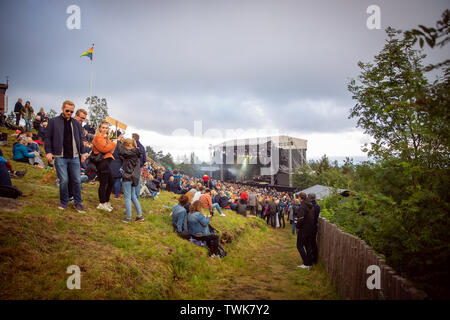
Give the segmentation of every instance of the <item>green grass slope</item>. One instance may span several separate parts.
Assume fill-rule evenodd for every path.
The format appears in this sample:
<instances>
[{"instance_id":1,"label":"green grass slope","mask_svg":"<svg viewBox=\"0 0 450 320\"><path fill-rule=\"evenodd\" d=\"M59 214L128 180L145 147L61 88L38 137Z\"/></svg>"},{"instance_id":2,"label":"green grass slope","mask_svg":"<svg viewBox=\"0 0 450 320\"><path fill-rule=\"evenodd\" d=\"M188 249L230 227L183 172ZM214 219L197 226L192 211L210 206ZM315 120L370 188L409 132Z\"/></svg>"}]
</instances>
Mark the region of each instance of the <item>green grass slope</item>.
<instances>
[{"instance_id":1,"label":"green grass slope","mask_svg":"<svg viewBox=\"0 0 450 320\"><path fill-rule=\"evenodd\" d=\"M301 262L296 247L296 238L291 234L290 225L283 229L274 230L267 227L263 220L243 217L227 209L225 217L213 216L211 224L221 232L222 245L229 255L222 259L208 257L207 250L180 238L172 230L170 212L165 206L172 206L176 201L176 195L163 191L158 200L140 199L146 221L139 224L124 224L119 220L125 216L124 200L111 199L115 211L108 213L96 209L98 202L97 185L83 185L82 196L87 213L79 214L70 204L64 212L57 209L59 201L59 191L53 182L45 183L41 180L48 171L12 161L14 170L29 170L24 178L13 180L13 184L23 191L24 195L13 202L0 202L0 299L209 299L339 299L321 264L309 271L296 268ZM66 282L69 276L65 271L69 265L78 265L81 270L81 290L67 290ZM1 147L7 159L12 159L11 149L13 137L9 135L9 145Z\"/></svg>"}]
</instances>

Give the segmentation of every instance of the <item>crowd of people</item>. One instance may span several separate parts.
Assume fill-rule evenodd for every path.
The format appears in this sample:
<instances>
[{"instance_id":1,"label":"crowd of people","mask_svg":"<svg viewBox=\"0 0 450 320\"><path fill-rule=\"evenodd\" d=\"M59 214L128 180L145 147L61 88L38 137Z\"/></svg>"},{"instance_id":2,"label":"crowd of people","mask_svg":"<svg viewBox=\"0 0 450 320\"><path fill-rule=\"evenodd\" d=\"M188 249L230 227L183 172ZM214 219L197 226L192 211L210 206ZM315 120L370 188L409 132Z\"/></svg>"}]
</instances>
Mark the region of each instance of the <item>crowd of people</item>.
<instances>
[{"instance_id":1,"label":"crowd of people","mask_svg":"<svg viewBox=\"0 0 450 320\"><path fill-rule=\"evenodd\" d=\"M28 100L24 107L20 98L15 107L17 125L22 116L26 123L24 133L19 133L17 140L13 147L13 160L27 163L41 167L45 167L39 147L39 141L43 142L48 164L56 169L60 194L59 210L65 210L69 202L73 201L75 208L80 213L84 212L81 194L82 183L97 180L99 184L97 209L109 212L114 210L110 201L111 194L120 199L122 192L125 203L125 216L122 221L128 223L132 222L132 203L136 211L135 222L142 222L145 218L138 198L143 197L157 198L161 189L180 195L177 204L173 206L171 214L174 229L181 237L206 243L212 256L224 256L224 250L220 247L218 233L209 223L216 210L219 216L224 217L223 209L230 209L246 217L264 219L271 228L286 228L286 218L292 226L292 234L297 236L297 247L303 261L301 268L308 269L317 261L317 251L316 236L320 207L315 201L315 195L294 194L269 188L249 187L243 185L211 179L206 173L200 178L191 177L171 168L166 168L147 158L144 146L139 141L139 134L133 133L131 138L124 138L122 133L111 131L109 123L104 121L95 129L86 124L87 111L79 108L75 113L75 105L70 101L64 101L60 115L49 120L42 108L36 116ZM34 141L31 132L31 125L38 133L36 138L42 140ZM0 166L8 161L0 156Z\"/></svg>"}]
</instances>

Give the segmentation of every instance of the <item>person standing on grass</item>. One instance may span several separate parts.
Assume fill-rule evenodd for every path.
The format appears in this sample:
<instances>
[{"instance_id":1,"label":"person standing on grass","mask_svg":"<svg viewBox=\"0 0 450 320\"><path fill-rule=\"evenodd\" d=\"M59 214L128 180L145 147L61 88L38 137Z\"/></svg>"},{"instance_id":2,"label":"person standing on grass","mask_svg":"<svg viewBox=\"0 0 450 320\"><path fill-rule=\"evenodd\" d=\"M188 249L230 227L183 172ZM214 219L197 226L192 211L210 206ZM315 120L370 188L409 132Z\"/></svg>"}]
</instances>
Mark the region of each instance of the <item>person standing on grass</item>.
<instances>
[{"instance_id":1,"label":"person standing on grass","mask_svg":"<svg viewBox=\"0 0 450 320\"><path fill-rule=\"evenodd\" d=\"M303 264L297 267L304 269L311 269L313 261L312 260L312 238L314 235L314 206L303 191L299 195L301 203L300 203L298 220L297 223L297 228L299 231L297 238L297 248L303 261Z\"/></svg>"},{"instance_id":2,"label":"person standing on grass","mask_svg":"<svg viewBox=\"0 0 450 320\"><path fill-rule=\"evenodd\" d=\"M110 203L110 196L113 188L114 182L111 172L110 167L111 162L114 158L112 154L116 146L116 143L112 142L109 137L109 125L106 121L102 121L97 129L96 134L92 142L93 148L92 152L96 155L100 153L104 155L102 160L97 163L97 172L100 182L98 191L99 201L98 209L110 212L114 209L113 208Z\"/></svg>"},{"instance_id":3,"label":"person standing on grass","mask_svg":"<svg viewBox=\"0 0 450 320\"><path fill-rule=\"evenodd\" d=\"M146 152L145 147L141 144L140 140L139 142L140 137L137 133L133 133L132 136L132 140L133 138L136 142L136 144L139 149L141 153L140 160L140 173L139 177L138 188L134 189L136 190L136 195L137 199L139 199L141 186L141 182L142 178L141 179L142 171L144 168L146 161Z\"/></svg>"},{"instance_id":4,"label":"person standing on grass","mask_svg":"<svg viewBox=\"0 0 450 320\"><path fill-rule=\"evenodd\" d=\"M14 112L16 116L16 126L18 127L20 122L22 111L23 106L22 104L22 100L23 99L19 98L15 105Z\"/></svg>"},{"instance_id":5,"label":"person standing on grass","mask_svg":"<svg viewBox=\"0 0 450 320\"><path fill-rule=\"evenodd\" d=\"M64 211L69 201L68 187L69 179L69 173L73 191L75 206L78 212L83 213L81 194L80 154L82 163L87 157L86 149L83 144L82 129L80 124L72 117L75 107L73 102L67 100L63 102L61 115L50 119L47 127L44 142L44 148L48 162L51 163L54 158L54 163L59 181L60 197L60 204L59 209Z\"/></svg>"},{"instance_id":6,"label":"person standing on grass","mask_svg":"<svg viewBox=\"0 0 450 320\"><path fill-rule=\"evenodd\" d=\"M257 203L258 199L257 198L257 194L251 189L249 193L248 194L248 208L250 211L250 215L255 215L255 214L257 207Z\"/></svg>"},{"instance_id":7,"label":"person standing on grass","mask_svg":"<svg viewBox=\"0 0 450 320\"><path fill-rule=\"evenodd\" d=\"M119 154L122 160L123 173L122 176L122 187L124 195L126 212L126 218L122 219L122 222L129 223L131 222L132 214L132 208L131 203L132 201L137 212L137 216L134 222L141 222L145 220L142 214L142 209L136 194L136 188L138 188L139 178L141 172L140 163L141 152L134 139L124 139L120 136L119 141L120 142L117 146Z\"/></svg>"},{"instance_id":8,"label":"person standing on grass","mask_svg":"<svg viewBox=\"0 0 450 320\"><path fill-rule=\"evenodd\" d=\"M22 116L25 121L25 131L31 132L31 121L33 117L34 113L34 111L31 105L30 106L30 101L27 101L24 107L22 107L21 112Z\"/></svg>"},{"instance_id":9,"label":"person standing on grass","mask_svg":"<svg viewBox=\"0 0 450 320\"><path fill-rule=\"evenodd\" d=\"M316 264L318 260L318 250L316 236L317 238L318 226L318 221L320 213L321 207L317 204L316 199L316 195L313 193L309 193L308 196L314 208L314 226L313 230L314 230L312 238L312 253L311 251L312 259L312 264Z\"/></svg>"}]
</instances>

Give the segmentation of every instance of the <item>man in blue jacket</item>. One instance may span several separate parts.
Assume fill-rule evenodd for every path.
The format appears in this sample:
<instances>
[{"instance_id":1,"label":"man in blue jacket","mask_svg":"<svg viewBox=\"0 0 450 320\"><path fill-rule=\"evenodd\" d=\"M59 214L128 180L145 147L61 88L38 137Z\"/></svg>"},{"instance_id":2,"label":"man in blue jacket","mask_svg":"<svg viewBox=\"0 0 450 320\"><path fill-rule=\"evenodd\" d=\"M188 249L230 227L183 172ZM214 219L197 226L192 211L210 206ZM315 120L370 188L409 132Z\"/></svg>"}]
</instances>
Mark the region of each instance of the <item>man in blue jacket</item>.
<instances>
[{"instance_id":1,"label":"man in blue jacket","mask_svg":"<svg viewBox=\"0 0 450 320\"><path fill-rule=\"evenodd\" d=\"M146 152L145 148L139 141L140 136L136 133L134 133L133 132L132 137L136 142L137 145L141 152L140 161L140 172L138 184L138 188L135 188L136 192L136 196L138 200L139 198L141 186L141 179L142 169L144 168L146 160Z\"/></svg>"},{"instance_id":2,"label":"man in blue jacket","mask_svg":"<svg viewBox=\"0 0 450 320\"><path fill-rule=\"evenodd\" d=\"M54 160L55 167L59 181L60 193L60 204L58 208L61 210L65 209L69 200L68 185L70 176L74 198L75 206L78 212L83 213L83 209L81 195L80 157L83 163L87 156L83 141L83 135L82 128L78 121L72 118L75 107L73 102L67 100L63 102L61 115L50 119L47 127L44 142L44 147L47 154L47 159L50 163Z\"/></svg>"}]
</instances>

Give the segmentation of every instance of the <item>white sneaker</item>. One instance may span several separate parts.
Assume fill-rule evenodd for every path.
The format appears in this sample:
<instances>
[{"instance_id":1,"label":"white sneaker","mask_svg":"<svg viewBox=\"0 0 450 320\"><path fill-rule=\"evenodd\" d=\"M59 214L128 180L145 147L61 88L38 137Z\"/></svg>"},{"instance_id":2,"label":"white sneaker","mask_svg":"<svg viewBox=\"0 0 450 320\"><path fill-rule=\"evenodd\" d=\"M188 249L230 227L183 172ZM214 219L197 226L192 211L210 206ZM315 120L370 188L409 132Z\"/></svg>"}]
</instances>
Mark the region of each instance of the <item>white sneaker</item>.
<instances>
[{"instance_id":1,"label":"white sneaker","mask_svg":"<svg viewBox=\"0 0 450 320\"><path fill-rule=\"evenodd\" d=\"M222 214L219 215L225 217L226 215L222 213Z\"/></svg>"},{"instance_id":2,"label":"white sneaker","mask_svg":"<svg viewBox=\"0 0 450 320\"><path fill-rule=\"evenodd\" d=\"M112 211L113 209L112 205L110 205L112 204L108 202L108 203L103 204Z\"/></svg>"},{"instance_id":3,"label":"white sneaker","mask_svg":"<svg viewBox=\"0 0 450 320\"><path fill-rule=\"evenodd\" d=\"M105 204L100 203L97 207L97 209L99 209L105 211L111 212L113 210L111 209Z\"/></svg>"},{"instance_id":4,"label":"white sneaker","mask_svg":"<svg viewBox=\"0 0 450 320\"><path fill-rule=\"evenodd\" d=\"M302 266L297 266L298 268L307 269L307 270L311 269L311 266L301 265Z\"/></svg>"}]
</instances>

